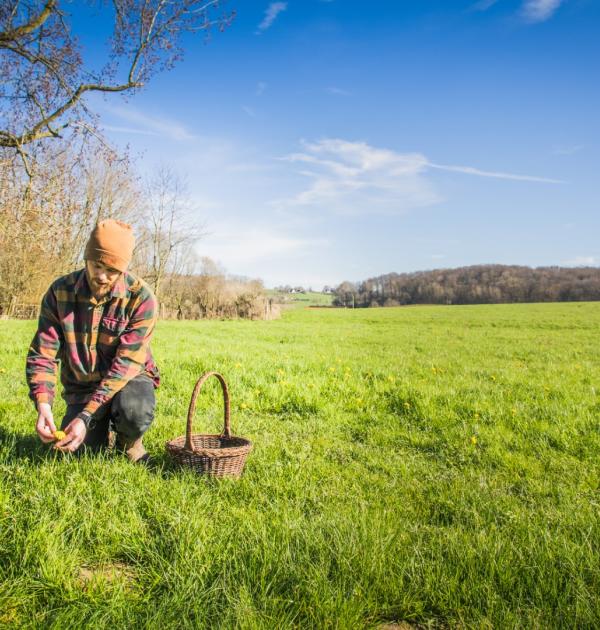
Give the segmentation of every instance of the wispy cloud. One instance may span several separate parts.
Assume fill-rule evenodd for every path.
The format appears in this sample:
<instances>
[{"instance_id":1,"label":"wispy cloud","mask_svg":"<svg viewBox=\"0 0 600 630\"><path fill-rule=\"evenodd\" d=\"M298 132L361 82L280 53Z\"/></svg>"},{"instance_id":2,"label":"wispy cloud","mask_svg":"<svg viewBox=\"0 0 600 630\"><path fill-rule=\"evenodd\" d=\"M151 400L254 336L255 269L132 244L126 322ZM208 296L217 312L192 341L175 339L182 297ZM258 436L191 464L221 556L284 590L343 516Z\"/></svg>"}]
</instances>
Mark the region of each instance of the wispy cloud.
<instances>
[{"instance_id":1,"label":"wispy cloud","mask_svg":"<svg viewBox=\"0 0 600 630\"><path fill-rule=\"evenodd\" d=\"M348 91L338 87L332 86L326 88L326 92L333 95L348 96L352 94Z\"/></svg>"},{"instance_id":2,"label":"wispy cloud","mask_svg":"<svg viewBox=\"0 0 600 630\"><path fill-rule=\"evenodd\" d=\"M542 183L560 184L565 182L562 180L535 176L493 171L485 171L477 168L466 166L443 165L429 162L427 164L430 168L479 176L486 177L519 181L526 181Z\"/></svg>"},{"instance_id":3,"label":"wispy cloud","mask_svg":"<svg viewBox=\"0 0 600 630\"><path fill-rule=\"evenodd\" d=\"M562 0L525 0L521 8L521 13L526 20L530 22L540 22L550 19L564 1Z\"/></svg>"},{"instance_id":4,"label":"wispy cloud","mask_svg":"<svg viewBox=\"0 0 600 630\"><path fill-rule=\"evenodd\" d=\"M555 155L572 155L581 151L584 147L584 145L571 145L567 146L555 146L552 152Z\"/></svg>"},{"instance_id":5,"label":"wispy cloud","mask_svg":"<svg viewBox=\"0 0 600 630\"><path fill-rule=\"evenodd\" d=\"M498 2L498 0L480 0L474 3L470 8L474 11L486 11Z\"/></svg>"},{"instance_id":6,"label":"wispy cloud","mask_svg":"<svg viewBox=\"0 0 600 630\"><path fill-rule=\"evenodd\" d=\"M242 109L247 115L251 117L255 117L256 115L255 111L250 107L243 104Z\"/></svg>"},{"instance_id":7,"label":"wispy cloud","mask_svg":"<svg viewBox=\"0 0 600 630\"><path fill-rule=\"evenodd\" d=\"M401 153L390 150L373 147L363 142L354 142L338 139L325 139L314 143L303 142L303 151L285 156L282 160L303 165L298 172L310 180L310 185L295 196L278 202L282 205L293 206L312 206L343 214L399 214L415 208L429 206L442 200L427 174L432 168L482 177L555 184L558 180L543 177L483 170L468 166L444 165L431 162L425 155L418 153Z\"/></svg>"},{"instance_id":8,"label":"wispy cloud","mask_svg":"<svg viewBox=\"0 0 600 630\"><path fill-rule=\"evenodd\" d=\"M209 233L200 245L201 253L220 262L230 271L237 273L246 273L245 269L260 261L265 261L297 255L303 255L316 248L326 247L328 243L327 239L321 238L302 238L273 227L244 225L239 220L234 223L222 223L209 226Z\"/></svg>"},{"instance_id":9,"label":"wispy cloud","mask_svg":"<svg viewBox=\"0 0 600 630\"><path fill-rule=\"evenodd\" d=\"M267 83L262 81L260 81L259 83L258 81L256 88L256 92L255 92L257 96L261 96L265 91L267 87Z\"/></svg>"},{"instance_id":10,"label":"wispy cloud","mask_svg":"<svg viewBox=\"0 0 600 630\"><path fill-rule=\"evenodd\" d=\"M311 180L309 187L283 203L292 206L315 206L342 214L367 214L371 213L398 214L413 208L431 205L441 200L429 181L422 176L428 162L423 155L414 153L401 154L385 149L375 148L363 142L351 142L339 139L326 139L313 143L303 143L304 152L287 155L283 160L304 165L300 173Z\"/></svg>"},{"instance_id":11,"label":"wispy cloud","mask_svg":"<svg viewBox=\"0 0 600 630\"><path fill-rule=\"evenodd\" d=\"M120 126L106 125L102 125L103 130L119 133L135 134L139 135L158 136L160 133L146 129L142 129L130 127Z\"/></svg>"},{"instance_id":12,"label":"wispy cloud","mask_svg":"<svg viewBox=\"0 0 600 630\"><path fill-rule=\"evenodd\" d=\"M264 17L262 21L258 26L257 34L259 34L271 27L278 15L282 12L287 9L287 2L271 2L267 8Z\"/></svg>"},{"instance_id":13,"label":"wispy cloud","mask_svg":"<svg viewBox=\"0 0 600 630\"><path fill-rule=\"evenodd\" d=\"M136 127L114 126L107 125L103 128L118 132L160 136L177 141L185 141L194 139L197 137L188 131L182 124L166 117L152 117L131 106L123 107L108 106L107 111L115 117L130 123L134 123Z\"/></svg>"},{"instance_id":14,"label":"wispy cloud","mask_svg":"<svg viewBox=\"0 0 600 630\"><path fill-rule=\"evenodd\" d=\"M598 258L594 256L578 256L573 259L569 260L563 262L564 265L573 266L595 266L599 264Z\"/></svg>"}]
</instances>

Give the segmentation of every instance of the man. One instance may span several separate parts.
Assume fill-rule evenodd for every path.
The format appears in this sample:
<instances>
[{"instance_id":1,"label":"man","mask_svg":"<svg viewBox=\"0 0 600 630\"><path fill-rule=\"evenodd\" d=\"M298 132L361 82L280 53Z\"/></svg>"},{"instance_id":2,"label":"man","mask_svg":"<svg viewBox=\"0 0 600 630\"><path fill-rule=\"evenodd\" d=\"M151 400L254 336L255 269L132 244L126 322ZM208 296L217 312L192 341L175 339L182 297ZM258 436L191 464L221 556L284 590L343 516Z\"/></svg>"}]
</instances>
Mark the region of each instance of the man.
<instances>
[{"instance_id":1,"label":"man","mask_svg":"<svg viewBox=\"0 0 600 630\"><path fill-rule=\"evenodd\" d=\"M41 441L48 443L54 440L56 428L51 409L54 397L59 362L63 394L68 408L60 426L66 435L56 441L55 448L67 452L79 452L86 448L97 450L108 445L110 429L116 433L116 445L130 460L145 462L149 458L141 439L154 419L155 398L154 389L159 385L159 374L149 347L157 316L157 301L149 286L126 271L133 255L134 238L131 226L117 220L109 219L99 223L93 230L85 249L85 268L57 279L43 297L37 332L32 341L26 361L26 374L31 398L35 403L38 415L36 429Z\"/></svg>"}]
</instances>

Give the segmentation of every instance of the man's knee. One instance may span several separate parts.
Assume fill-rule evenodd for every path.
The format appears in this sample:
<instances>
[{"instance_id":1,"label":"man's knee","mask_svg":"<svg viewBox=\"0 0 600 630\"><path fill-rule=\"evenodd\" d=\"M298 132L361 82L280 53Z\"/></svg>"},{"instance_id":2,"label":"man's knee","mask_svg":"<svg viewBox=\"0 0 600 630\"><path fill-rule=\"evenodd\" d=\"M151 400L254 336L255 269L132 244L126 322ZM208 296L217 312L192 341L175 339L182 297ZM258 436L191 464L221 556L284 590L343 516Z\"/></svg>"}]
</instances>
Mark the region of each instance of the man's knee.
<instances>
[{"instance_id":1,"label":"man's knee","mask_svg":"<svg viewBox=\"0 0 600 630\"><path fill-rule=\"evenodd\" d=\"M151 380L145 377L139 377L129 382L115 397L112 404L111 413L116 432L128 438L136 439L144 434L151 424L154 418L155 402L154 386Z\"/></svg>"}]
</instances>

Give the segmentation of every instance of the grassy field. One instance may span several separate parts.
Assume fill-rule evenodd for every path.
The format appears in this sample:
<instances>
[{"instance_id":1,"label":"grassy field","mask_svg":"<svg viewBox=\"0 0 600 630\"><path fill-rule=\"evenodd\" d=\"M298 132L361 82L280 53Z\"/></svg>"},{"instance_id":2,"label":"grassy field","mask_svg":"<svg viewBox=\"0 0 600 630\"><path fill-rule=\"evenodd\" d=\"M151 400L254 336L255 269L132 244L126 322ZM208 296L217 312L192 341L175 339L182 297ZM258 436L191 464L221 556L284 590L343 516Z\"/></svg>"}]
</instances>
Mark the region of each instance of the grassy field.
<instances>
[{"instance_id":1,"label":"grassy field","mask_svg":"<svg viewBox=\"0 0 600 630\"><path fill-rule=\"evenodd\" d=\"M402 621L417 627L518 628L600 628L599 428L600 303L353 310L289 310L276 322L160 322L153 347L163 375L156 420L146 444L159 463L153 470L134 466L111 454L77 460L53 454L33 437L34 414L24 384L24 356L36 323L0 321L0 627L55 628L371 628ZM255 445L241 480L207 480L168 466L163 442L182 433L194 380L210 368L222 371L231 386L233 432L251 438ZM223 420L216 380L200 395L196 431L217 432Z\"/></svg>"}]
</instances>

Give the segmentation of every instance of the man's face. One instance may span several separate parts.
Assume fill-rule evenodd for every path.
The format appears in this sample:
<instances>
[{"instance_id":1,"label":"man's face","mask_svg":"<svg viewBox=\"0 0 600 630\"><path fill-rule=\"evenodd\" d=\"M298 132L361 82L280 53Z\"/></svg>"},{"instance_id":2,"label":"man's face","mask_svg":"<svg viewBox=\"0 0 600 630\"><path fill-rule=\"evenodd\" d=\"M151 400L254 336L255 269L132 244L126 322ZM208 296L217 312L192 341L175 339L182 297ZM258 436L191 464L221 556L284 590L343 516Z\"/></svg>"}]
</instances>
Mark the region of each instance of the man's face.
<instances>
[{"instance_id":1,"label":"man's face","mask_svg":"<svg viewBox=\"0 0 600 630\"><path fill-rule=\"evenodd\" d=\"M96 299L100 299L110 293L118 280L121 272L98 261L86 260L86 274L92 293Z\"/></svg>"}]
</instances>

